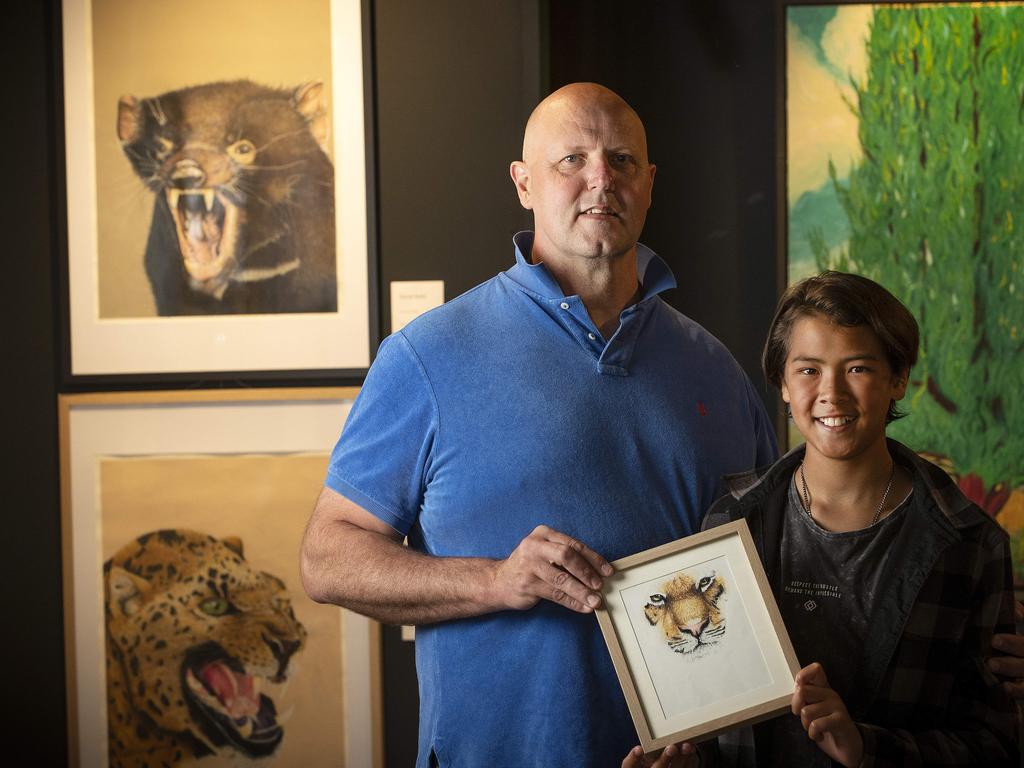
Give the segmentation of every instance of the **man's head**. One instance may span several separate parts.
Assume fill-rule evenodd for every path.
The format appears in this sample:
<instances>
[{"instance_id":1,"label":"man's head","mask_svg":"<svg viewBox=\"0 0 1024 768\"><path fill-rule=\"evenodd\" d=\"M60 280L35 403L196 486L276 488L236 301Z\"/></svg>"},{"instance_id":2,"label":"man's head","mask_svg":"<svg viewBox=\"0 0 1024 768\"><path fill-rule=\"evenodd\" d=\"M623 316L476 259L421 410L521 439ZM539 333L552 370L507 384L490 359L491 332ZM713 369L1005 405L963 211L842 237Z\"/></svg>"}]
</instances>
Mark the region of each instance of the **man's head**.
<instances>
[{"instance_id":1,"label":"man's head","mask_svg":"<svg viewBox=\"0 0 1024 768\"><path fill-rule=\"evenodd\" d=\"M595 83L574 83L557 90L540 103L529 118L524 137L522 161L513 162L510 169L522 206L534 212L535 234L533 249L534 261L565 261L575 258L615 258L634 251L650 205L655 167L648 162L645 130L637 114L617 94Z\"/></svg>"}]
</instances>

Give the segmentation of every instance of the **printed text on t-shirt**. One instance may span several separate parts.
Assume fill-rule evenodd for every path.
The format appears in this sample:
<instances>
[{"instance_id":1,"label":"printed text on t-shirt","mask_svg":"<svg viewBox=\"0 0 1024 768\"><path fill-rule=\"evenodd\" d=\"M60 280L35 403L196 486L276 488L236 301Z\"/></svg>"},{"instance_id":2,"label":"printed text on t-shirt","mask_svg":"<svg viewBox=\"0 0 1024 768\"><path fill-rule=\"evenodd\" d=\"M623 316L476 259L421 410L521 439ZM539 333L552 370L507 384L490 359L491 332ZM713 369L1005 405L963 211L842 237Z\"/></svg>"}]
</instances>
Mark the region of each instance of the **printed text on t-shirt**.
<instances>
[{"instance_id":1,"label":"printed text on t-shirt","mask_svg":"<svg viewBox=\"0 0 1024 768\"><path fill-rule=\"evenodd\" d=\"M819 597L841 598L842 594L838 586L831 584L794 580L788 585L784 587L784 591L788 593L802 595L807 595Z\"/></svg>"}]
</instances>

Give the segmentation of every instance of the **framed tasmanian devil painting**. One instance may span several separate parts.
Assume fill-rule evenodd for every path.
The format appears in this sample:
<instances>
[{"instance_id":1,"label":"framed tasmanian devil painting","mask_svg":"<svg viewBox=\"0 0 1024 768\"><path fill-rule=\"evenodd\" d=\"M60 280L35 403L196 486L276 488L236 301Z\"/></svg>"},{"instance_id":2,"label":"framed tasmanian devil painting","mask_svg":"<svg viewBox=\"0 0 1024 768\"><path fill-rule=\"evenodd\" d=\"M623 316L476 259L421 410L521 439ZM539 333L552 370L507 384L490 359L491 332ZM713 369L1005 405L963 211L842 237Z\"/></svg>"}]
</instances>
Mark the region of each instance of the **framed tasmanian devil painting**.
<instances>
[{"instance_id":1,"label":"framed tasmanian devil painting","mask_svg":"<svg viewBox=\"0 0 1024 768\"><path fill-rule=\"evenodd\" d=\"M316 605L303 593L297 560L301 536L324 476L328 454L355 394L355 389L259 390L68 395L60 398L64 559L70 765L83 767L123 765L274 766L381 766L380 631L376 622L332 606Z\"/></svg>"},{"instance_id":2,"label":"framed tasmanian devil painting","mask_svg":"<svg viewBox=\"0 0 1024 768\"><path fill-rule=\"evenodd\" d=\"M62 28L67 227L66 378L86 382L91 378L238 379L241 373L309 378L310 372L357 376L365 372L376 333L376 309L372 195L372 94L367 0L333 0L140 3L129 0L63 0Z\"/></svg>"}]
</instances>

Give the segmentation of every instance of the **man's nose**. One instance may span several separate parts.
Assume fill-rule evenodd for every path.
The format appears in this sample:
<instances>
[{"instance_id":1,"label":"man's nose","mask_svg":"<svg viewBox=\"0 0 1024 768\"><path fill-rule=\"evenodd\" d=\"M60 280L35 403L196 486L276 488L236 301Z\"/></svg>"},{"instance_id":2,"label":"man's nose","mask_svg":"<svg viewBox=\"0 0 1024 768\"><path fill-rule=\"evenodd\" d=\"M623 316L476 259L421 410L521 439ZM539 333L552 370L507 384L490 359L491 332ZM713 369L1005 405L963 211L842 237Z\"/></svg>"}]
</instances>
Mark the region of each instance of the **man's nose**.
<instances>
[{"instance_id":1,"label":"man's nose","mask_svg":"<svg viewBox=\"0 0 1024 768\"><path fill-rule=\"evenodd\" d=\"M588 181L591 189L605 190L608 191L614 190L615 186L614 174L607 159L602 157L592 161L588 166L588 170L590 174Z\"/></svg>"}]
</instances>

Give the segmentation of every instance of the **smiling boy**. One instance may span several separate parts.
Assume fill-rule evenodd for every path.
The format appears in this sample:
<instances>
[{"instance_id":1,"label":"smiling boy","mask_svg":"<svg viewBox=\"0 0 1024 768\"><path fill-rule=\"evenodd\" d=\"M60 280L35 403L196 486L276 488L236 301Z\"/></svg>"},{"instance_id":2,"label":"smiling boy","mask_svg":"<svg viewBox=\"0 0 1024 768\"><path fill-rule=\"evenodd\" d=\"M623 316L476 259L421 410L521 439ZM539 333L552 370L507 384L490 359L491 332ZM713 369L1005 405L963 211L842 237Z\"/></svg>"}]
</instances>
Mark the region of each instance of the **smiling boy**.
<instances>
[{"instance_id":1,"label":"smiling boy","mask_svg":"<svg viewBox=\"0 0 1024 768\"><path fill-rule=\"evenodd\" d=\"M766 378L778 386L806 443L780 459L760 478L737 479L734 491L711 509L704 528L744 517L749 524L802 668L797 677L791 714L718 739L720 756L726 765L831 765L833 761L848 767L892 765L1016 765L1018 758L1016 704L985 664L994 632L1013 632L1014 609L1008 537L990 517L963 496L949 476L885 434L888 423L901 416L895 405L904 395L918 349L918 327L908 310L883 287L859 275L827 272L793 285L781 298L762 357Z\"/></svg>"}]
</instances>

